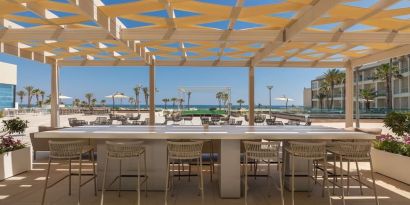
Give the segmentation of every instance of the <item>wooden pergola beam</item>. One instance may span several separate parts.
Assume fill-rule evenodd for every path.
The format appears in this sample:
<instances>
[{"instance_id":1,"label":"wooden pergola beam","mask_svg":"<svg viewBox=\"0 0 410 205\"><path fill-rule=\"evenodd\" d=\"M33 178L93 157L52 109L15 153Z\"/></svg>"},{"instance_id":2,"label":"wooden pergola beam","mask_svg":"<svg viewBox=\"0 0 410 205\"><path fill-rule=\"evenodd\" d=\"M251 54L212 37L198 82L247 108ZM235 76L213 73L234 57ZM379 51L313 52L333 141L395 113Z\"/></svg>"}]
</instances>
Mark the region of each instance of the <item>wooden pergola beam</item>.
<instances>
[{"instance_id":1,"label":"wooden pergola beam","mask_svg":"<svg viewBox=\"0 0 410 205\"><path fill-rule=\"evenodd\" d=\"M351 60L352 66L353 67L359 66L373 62L387 59L397 57L403 55L409 54L410 52L410 45L400 45L402 46L398 46L391 49L385 50L368 55L363 57L357 58Z\"/></svg>"},{"instance_id":2,"label":"wooden pergola beam","mask_svg":"<svg viewBox=\"0 0 410 205\"><path fill-rule=\"evenodd\" d=\"M84 15L88 17L102 28L110 35L119 42L128 48L131 53L135 53L143 59L145 63L150 64L149 58L145 57L146 52L137 52L135 45L135 41L131 42L121 39L120 32L121 28L126 26L121 25L116 17L112 18L104 14L99 7L104 4L100 3L102 5L95 5L96 1L92 0L70 0L70 3L78 8L82 13ZM143 47L144 51L147 48ZM145 54L143 55L140 54Z\"/></svg>"},{"instance_id":3,"label":"wooden pergola beam","mask_svg":"<svg viewBox=\"0 0 410 205\"><path fill-rule=\"evenodd\" d=\"M27 59L47 64L55 64L56 60L51 56L47 56L44 52L36 52L25 50L21 43L6 43L0 42L0 53L4 53L8 54Z\"/></svg>"},{"instance_id":4,"label":"wooden pergola beam","mask_svg":"<svg viewBox=\"0 0 410 205\"><path fill-rule=\"evenodd\" d=\"M36 28L25 28L23 29L17 28L15 29L4 29L0 30L0 41L6 42L25 41L42 41L46 40L77 41L95 41L114 40L114 38L101 28L80 28L76 29L64 28L44 28L40 29ZM383 31L375 32L349 32L341 34L339 38L335 39L333 32L320 32L304 31L294 37L291 42L310 43L326 42L333 43L349 43L353 44L376 43L410 44L410 33L398 32L395 33ZM176 29L172 36L166 39L162 39L166 34L167 29L154 29L145 29L124 29L120 31L121 39L128 41L138 40L143 41L153 41L157 40L166 41L220 41L224 31L220 30L188 29ZM277 37L280 32L267 30L232 30L226 40L229 42L245 41L250 42L265 42L272 41Z\"/></svg>"},{"instance_id":5,"label":"wooden pergola beam","mask_svg":"<svg viewBox=\"0 0 410 205\"><path fill-rule=\"evenodd\" d=\"M342 0L319 0L303 13L297 20L286 27L282 30L282 34L278 37L272 42L267 43L264 48L260 49L252 58L250 62L257 64L258 63L268 56L275 50L280 47L284 44L292 40L297 35L307 27L311 25L315 21L325 14L331 9L338 5Z\"/></svg>"},{"instance_id":6,"label":"wooden pergola beam","mask_svg":"<svg viewBox=\"0 0 410 205\"><path fill-rule=\"evenodd\" d=\"M166 66L173 66L177 67L181 66L184 67L190 66L201 67L249 67L249 63L246 61L221 61L215 66L213 61L173 61L155 60L155 67ZM295 68L340 68L345 66L345 62L328 62L324 61L320 62L296 62L288 61L284 62L280 61L268 61L264 62L260 62L258 65L258 68L284 67ZM59 63L60 66L96 66L100 67L105 66L145 66L144 62L132 60L68 60L60 60Z\"/></svg>"}]
</instances>

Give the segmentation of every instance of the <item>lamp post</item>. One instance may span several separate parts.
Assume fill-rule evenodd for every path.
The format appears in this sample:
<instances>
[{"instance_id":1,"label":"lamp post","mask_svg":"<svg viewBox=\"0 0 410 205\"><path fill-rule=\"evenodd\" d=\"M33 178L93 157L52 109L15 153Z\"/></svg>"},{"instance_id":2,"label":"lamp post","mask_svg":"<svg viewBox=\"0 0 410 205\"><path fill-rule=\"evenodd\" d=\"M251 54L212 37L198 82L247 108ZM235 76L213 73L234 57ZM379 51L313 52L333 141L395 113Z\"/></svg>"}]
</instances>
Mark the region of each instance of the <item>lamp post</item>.
<instances>
[{"instance_id":1,"label":"lamp post","mask_svg":"<svg viewBox=\"0 0 410 205\"><path fill-rule=\"evenodd\" d=\"M273 87L274 86L271 85L267 86L268 91L269 89L269 119L271 119L271 115L272 117L271 112L271 91Z\"/></svg>"}]
</instances>

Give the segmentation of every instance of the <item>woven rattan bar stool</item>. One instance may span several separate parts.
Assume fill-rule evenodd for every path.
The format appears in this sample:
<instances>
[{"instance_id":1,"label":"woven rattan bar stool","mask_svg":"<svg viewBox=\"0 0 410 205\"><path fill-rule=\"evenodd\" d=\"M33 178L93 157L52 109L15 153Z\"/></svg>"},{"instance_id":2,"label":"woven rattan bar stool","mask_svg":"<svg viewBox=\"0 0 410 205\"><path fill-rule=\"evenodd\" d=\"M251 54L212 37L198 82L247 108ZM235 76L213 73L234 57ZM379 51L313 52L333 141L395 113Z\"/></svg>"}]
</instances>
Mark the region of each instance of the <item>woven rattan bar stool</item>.
<instances>
[{"instance_id":1,"label":"woven rattan bar stool","mask_svg":"<svg viewBox=\"0 0 410 205\"><path fill-rule=\"evenodd\" d=\"M97 190L96 175L95 166L94 149L86 145L84 141L49 141L49 146L50 150L48 166L42 198L41 204L43 205L45 201L47 189L48 189L67 178L69 179L68 188L69 188L68 192L71 196L71 179L72 175L78 175L79 179L78 188L78 204L80 204L81 192L81 187L91 181L94 181L94 193L97 197ZM69 174L49 185L48 183L52 160L68 160L69 170ZM93 170L92 177L84 182L81 180L82 176L91 174L86 174L82 173L82 154L86 154L84 153L89 153L91 159ZM72 160L77 160L78 158L79 164L79 169L78 174L72 173Z\"/></svg>"},{"instance_id":2,"label":"woven rattan bar stool","mask_svg":"<svg viewBox=\"0 0 410 205\"><path fill-rule=\"evenodd\" d=\"M137 187L136 187L138 199L137 200L137 204L140 205L140 190L141 184L145 184L145 195L147 196L147 183L148 178L146 168L146 157L145 148L142 146L143 142L141 141L116 142L116 141L106 141L107 150L107 154L104 169L104 174L103 178L101 199L100 204L103 205L104 201L104 193L105 189L106 177L108 167L109 159L114 159L119 160L119 175L111 182L109 186L113 185L119 179L118 195L120 198L121 190L121 182L123 177L137 177ZM137 159L137 175L122 175L122 160L126 159ZM141 157L144 164L144 175L141 175ZM141 181L140 177L144 177L144 181Z\"/></svg>"},{"instance_id":3,"label":"woven rattan bar stool","mask_svg":"<svg viewBox=\"0 0 410 205\"><path fill-rule=\"evenodd\" d=\"M245 204L247 204L248 179L248 170L247 165L249 160L260 161L267 161L267 182L270 187L270 163L274 161L280 162L280 154L279 156L281 145L280 147L280 142L259 142L247 141L243 141L244 146L245 150L245 179L244 192ZM283 189L282 172L280 168L278 169L280 181L279 185L281 193L281 201L282 205L284 205ZM280 166L280 163L277 164Z\"/></svg>"},{"instance_id":4,"label":"woven rattan bar stool","mask_svg":"<svg viewBox=\"0 0 410 205\"><path fill-rule=\"evenodd\" d=\"M347 195L349 195L350 185L350 179L357 180L359 184L361 195L363 195L363 191L362 186L364 185L373 190L376 205L379 205L379 202L376 187L375 181L374 177L373 166L370 153L371 149L371 142L337 142L327 149L327 151L339 157L340 167L340 182L339 186L341 190L341 197L344 205L345 203L344 181L343 168L343 162L347 162ZM369 186L362 182L358 162L370 162L370 169L372 180L372 187ZM355 162L356 168L356 175L357 179L352 176L350 172L350 166L351 162Z\"/></svg>"},{"instance_id":5,"label":"woven rattan bar stool","mask_svg":"<svg viewBox=\"0 0 410 205\"><path fill-rule=\"evenodd\" d=\"M329 200L329 204L331 205L332 203L328 185L327 161L326 148L326 143L298 142L289 142L285 149L285 153L289 155L291 162L291 170L292 174L291 179L292 204L294 205L295 171L295 158L299 158L314 161L323 161L324 166L323 177L323 187L322 194L324 197L324 189L326 189L328 193ZM308 181L309 187L311 184L311 180L312 176L309 176ZM284 170L286 170L286 157L282 160L284 160ZM310 169L310 161L308 168ZM309 174L310 172L311 170L309 170Z\"/></svg>"},{"instance_id":6,"label":"woven rattan bar stool","mask_svg":"<svg viewBox=\"0 0 410 205\"><path fill-rule=\"evenodd\" d=\"M177 142L169 141L167 143L167 170L166 177L165 200L165 204L167 204L168 192L171 188L171 193L173 193L174 188L173 181L174 183L173 174L174 164L183 160L190 162L196 160L198 169L199 181L199 189L202 201L204 201L204 188L202 168L202 152L203 142L201 141Z\"/></svg>"}]
</instances>

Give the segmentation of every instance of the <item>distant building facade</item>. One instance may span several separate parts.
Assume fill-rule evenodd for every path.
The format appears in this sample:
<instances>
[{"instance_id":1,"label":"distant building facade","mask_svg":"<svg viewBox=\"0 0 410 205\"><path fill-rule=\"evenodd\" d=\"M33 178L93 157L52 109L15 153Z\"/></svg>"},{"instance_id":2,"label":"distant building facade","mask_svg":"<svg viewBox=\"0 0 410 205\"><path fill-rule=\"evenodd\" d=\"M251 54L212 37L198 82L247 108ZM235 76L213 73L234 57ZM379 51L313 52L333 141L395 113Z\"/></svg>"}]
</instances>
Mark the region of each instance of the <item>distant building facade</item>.
<instances>
[{"instance_id":1,"label":"distant building facade","mask_svg":"<svg viewBox=\"0 0 410 205\"><path fill-rule=\"evenodd\" d=\"M303 104L304 108L312 108L312 92L311 88L304 88L303 93Z\"/></svg>"},{"instance_id":2,"label":"distant building facade","mask_svg":"<svg viewBox=\"0 0 410 205\"><path fill-rule=\"evenodd\" d=\"M393 59L393 65L398 66L402 78L393 78L391 87L392 95L392 109L410 109L410 55L406 55ZM389 60L385 60L365 65L359 69L359 90L367 89L374 90L377 95L370 103L370 108L383 109L387 108L386 87L384 80L375 79L376 69L382 64L391 62ZM324 76L320 76L311 81L311 104L313 109L320 109L319 91L321 86L324 81ZM344 109L344 84L337 84L333 90L334 96L334 109ZM354 70L354 96L356 96L356 84L357 74ZM365 107L365 103L363 99L359 99L359 105L361 109ZM322 102L322 108L326 108L326 97ZM356 106L356 97L354 97L354 106Z\"/></svg>"},{"instance_id":3,"label":"distant building facade","mask_svg":"<svg viewBox=\"0 0 410 205\"><path fill-rule=\"evenodd\" d=\"M14 108L16 103L16 94L17 74L17 66L13 64L11 64L0 62L0 110L6 108Z\"/></svg>"}]
</instances>

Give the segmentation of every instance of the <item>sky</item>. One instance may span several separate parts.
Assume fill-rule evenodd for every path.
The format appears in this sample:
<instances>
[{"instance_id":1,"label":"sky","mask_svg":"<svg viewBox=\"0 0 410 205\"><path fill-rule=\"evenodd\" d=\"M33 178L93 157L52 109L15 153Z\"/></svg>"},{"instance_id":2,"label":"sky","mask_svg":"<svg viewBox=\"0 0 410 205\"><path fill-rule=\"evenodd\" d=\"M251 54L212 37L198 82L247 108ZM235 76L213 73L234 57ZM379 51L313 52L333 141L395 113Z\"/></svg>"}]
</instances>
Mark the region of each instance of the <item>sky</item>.
<instances>
[{"instance_id":1,"label":"sky","mask_svg":"<svg viewBox=\"0 0 410 205\"><path fill-rule=\"evenodd\" d=\"M108 103L111 100L103 97L118 91L130 96L133 96L133 88L138 84L145 86L149 86L148 77L148 67L63 67L60 71L60 94L74 98L85 99L84 94L88 92L92 92L97 100L106 99ZM248 68L224 68L218 67L214 68L196 67L156 67L156 86L159 91L156 96L156 104L162 104L161 99L166 98L179 97L178 89L182 87L211 86L230 87L232 94L232 102L236 105L236 100L241 98L247 102L248 96ZM269 105L269 93L266 85L273 85L272 94L272 105L282 105L283 102L273 100L273 98L285 95L296 100L291 104L298 105L303 105L303 87L310 87L311 80L324 73L327 69L309 68L256 68L255 73L255 104ZM46 64L42 64L34 61L28 60L5 54L0 54L0 61L8 63L16 64L18 68L18 79L17 90L21 90L25 86L30 85L43 90L48 94L50 93L50 66ZM191 99L191 104L218 104L215 95L215 91L193 93ZM71 103L70 99L65 103Z\"/></svg>"}]
</instances>

